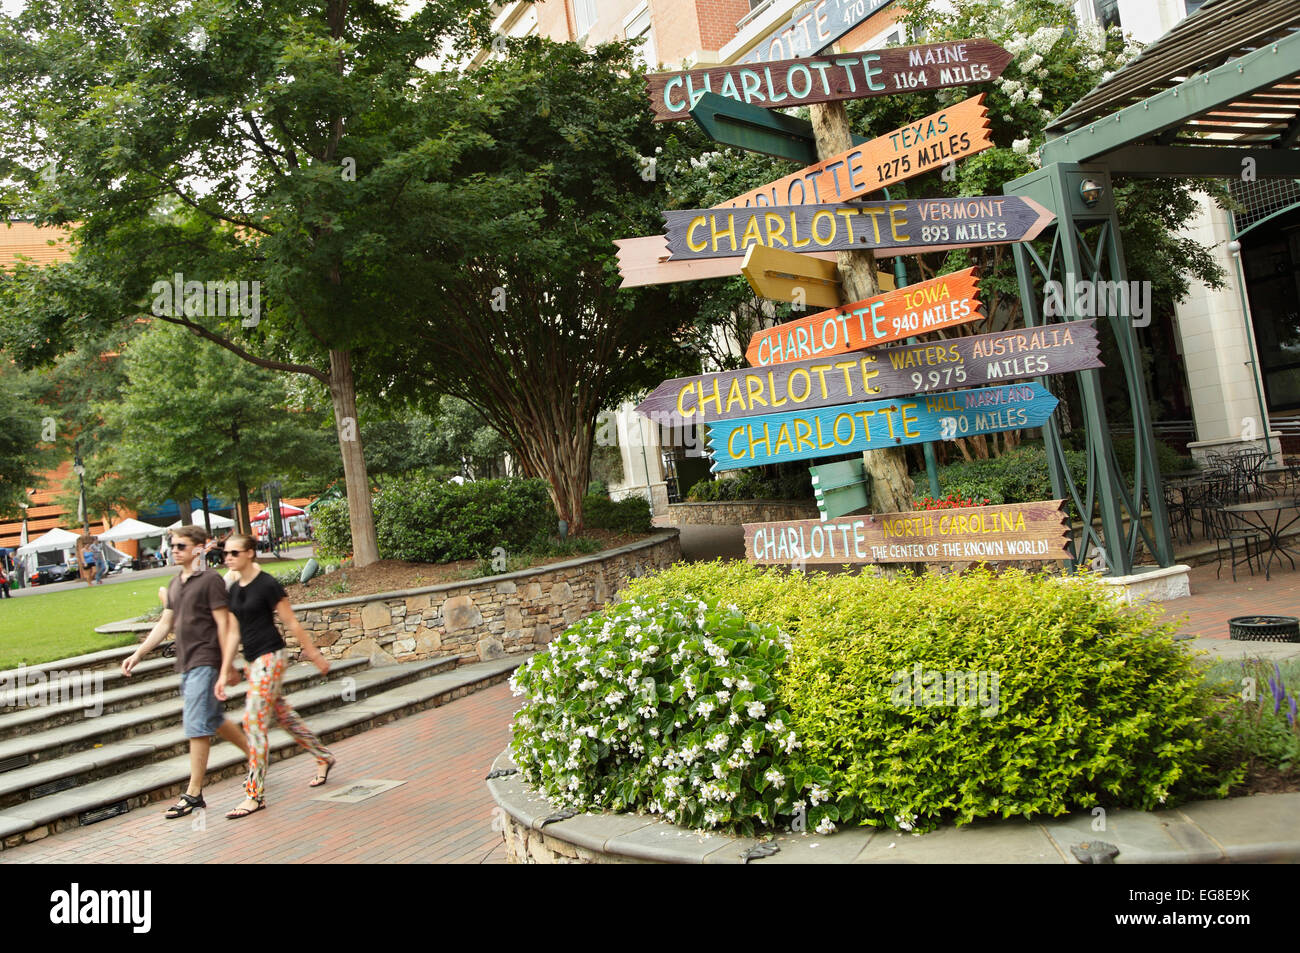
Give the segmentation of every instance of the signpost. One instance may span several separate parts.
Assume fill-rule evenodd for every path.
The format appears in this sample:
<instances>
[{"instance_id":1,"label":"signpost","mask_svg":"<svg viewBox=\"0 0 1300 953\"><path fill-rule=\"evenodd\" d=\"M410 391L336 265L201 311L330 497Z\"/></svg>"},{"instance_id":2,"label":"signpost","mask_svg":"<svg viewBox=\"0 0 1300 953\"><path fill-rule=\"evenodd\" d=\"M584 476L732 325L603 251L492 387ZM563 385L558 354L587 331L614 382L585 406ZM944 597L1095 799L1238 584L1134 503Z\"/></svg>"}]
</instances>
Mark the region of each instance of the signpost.
<instances>
[{"instance_id":1,"label":"signpost","mask_svg":"<svg viewBox=\"0 0 1300 953\"><path fill-rule=\"evenodd\" d=\"M670 260L744 255L751 243L786 248L796 252L866 250L877 248L897 248L915 254L921 246L946 248L978 246L995 242L1033 240L1054 218L1053 213L1032 199L1010 196L977 196L967 197L723 209L695 209L663 212Z\"/></svg>"},{"instance_id":2,"label":"signpost","mask_svg":"<svg viewBox=\"0 0 1300 953\"><path fill-rule=\"evenodd\" d=\"M646 77L654 121L686 120L700 92L715 92L724 97L767 108L788 108L818 103L976 84L995 80L1010 62L1011 54L988 39L980 38L884 49L865 53L837 54L782 60L760 65L736 65L652 74Z\"/></svg>"},{"instance_id":3,"label":"signpost","mask_svg":"<svg viewBox=\"0 0 1300 953\"><path fill-rule=\"evenodd\" d=\"M813 356L825 357L885 344L918 334L951 328L984 318L978 295L978 277L973 267L858 301L759 331L752 336L746 351L746 360L754 367L771 365Z\"/></svg>"},{"instance_id":4,"label":"signpost","mask_svg":"<svg viewBox=\"0 0 1300 953\"><path fill-rule=\"evenodd\" d=\"M763 368L745 368L665 381L635 408L638 412L674 426L728 420L775 412L779 408L801 412L864 400L909 396L950 389L1102 367L1094 319L1027 329L1018 329L933 342L854 352L836 360L820 357Z\"/></svg>"},{"instance_id":5,"label":"signpost","mask_svg":"<svg viewBox=\"0 0 1300 953\"><path fill-rule=\"evenodd\" d=\"M839 273L834 261L819 257L801 255L764 246L755 245L750 247L743 260L741 271L756 295L762 298L823 308L834 306L841 301ZM879 271L878 279L882 287L893 290L894 277Z\"/></svg>"},{"instance_id":6,"label":"signpost","mask_svg":"<svg viewBox=\"0 0 1300 953\"><path fill-rule=\"evenodd\" d=\"M794 12L785 25L768 36L765 40L740 61L746 63L759 63L804 56L819 52L893 0L818 0L804 5Z\"/></svg>"},{"instance_id":7,"label":"signpost","mask_svg":"<svg viewBox=\"0 0 1300 953\"><path fill-rule=\"evenodd\" d=\"M869 481L863 460L858 458L809 467L815 499L822 522L866 508L870 505Z\"/></svg>"},{"instance_id":8,"label":"signpost","mask_svg":"<svg viewBox=\"0 0 1300 953\"><path fill-rule=\"evenodd\" d=\"M850 149L723 203L723 207L798 205L848 201L932 170L950 162L982 151L993 146L984 95L973 97L874 139L856 144Z\"/></svg>"},{"instance_id":9,"label":"signpost","mask_svg":"<svg viewBox=\"0 0 1300 953\"><path fill-rule=\"evenodd\" d=\"M712 93L702 93L689 114L708 136L720 144L809 164L817 162L816 144L811 122L773 110L751 105ZM853 136L855 146L869 142L867 137Z\"/></svg>"},{"instance_id":10,"label":"signpost","mask_svg":"<svg viewBox=\"0 0 1300 953\"><path fill-rule=\"evenodd\" d=\"M843 564L909 562L944 562L974 560L1050 560L1070 558L1065 548L1069 537L1063 500L842 517L826 521L813 520L744 524L746 555L750 562L769 564L801 562L811 564Z\"/></svg>"},{"instance_id":11,"label":"signpost","mask_svg":"<svg viewBox=\"0 0 1300 953\"><path fill-rule=\"evenodd\" d=\"M1058 404L1058 399L1036 382L940 393L908 399L882 400L727 420L708 425L708 447L714 462L711 470L716 471L835 455L1041 426Z\"/></svg>"}]
</instances>

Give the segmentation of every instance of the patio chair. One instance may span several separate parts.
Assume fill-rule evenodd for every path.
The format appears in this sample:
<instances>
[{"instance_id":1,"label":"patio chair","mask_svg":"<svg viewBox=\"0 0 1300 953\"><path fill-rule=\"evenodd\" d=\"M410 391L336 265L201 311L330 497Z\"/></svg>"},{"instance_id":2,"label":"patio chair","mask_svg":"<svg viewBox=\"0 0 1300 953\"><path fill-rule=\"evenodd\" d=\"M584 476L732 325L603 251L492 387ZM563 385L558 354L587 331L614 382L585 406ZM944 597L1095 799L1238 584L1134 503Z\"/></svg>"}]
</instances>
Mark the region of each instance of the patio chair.
<instances>
[{"instance_id":1,"label":"patio chair","mask_svg":"<svg viewBox=\"0 0 1300 953\"><path fill-rule=\"evenodd\" d=\"M1260 544L1264 539L1257 530L1243 525L1232 514L1227 512L1222 501L1212 499L1207 507L1209 518L1207 527L1216 545L1216 555L1218 562L1216 578L1220 577L1225 552L1229 555L1234 583L1236 579L1236 567L1245 561L1253 577L1254 571L1254 560L1258 560L1263 569ZM1244 554L1238 559L1238 549Z\"/></svg>"}]
</instances>

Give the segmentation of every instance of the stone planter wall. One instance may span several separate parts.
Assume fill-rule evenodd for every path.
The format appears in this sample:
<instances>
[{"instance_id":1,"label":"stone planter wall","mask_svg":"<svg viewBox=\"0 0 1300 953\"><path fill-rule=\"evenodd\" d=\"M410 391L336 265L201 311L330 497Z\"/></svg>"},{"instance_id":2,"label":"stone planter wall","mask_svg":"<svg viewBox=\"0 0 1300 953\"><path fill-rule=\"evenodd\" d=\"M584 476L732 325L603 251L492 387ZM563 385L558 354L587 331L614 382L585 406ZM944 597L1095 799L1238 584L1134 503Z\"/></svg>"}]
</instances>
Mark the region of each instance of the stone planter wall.
<instances>
[{"instance_id":1,"label":"stone planter wall","mask_svg":"<svg viewBox=\"0 0 1300 953\"><path fill-rule=\"evenodd\" d=\"M534 569L412 590L298 605L294 608L305 629L328 658L372 657L399 662L457 656L485 660L542 648L568 626L609 603L629 579L666 567L682 557L677 530L670 530L620 548Z\"/></svg>"},{"instance_id":2,"label":"stone planter wall","mask_svg":"<svg viewBox=\"0 0 1300 953\"><path fill-rule=\"evenodd\" d=\"M750 501L683 503L669 505L667 521L671 525L708 525L739 526L745 523L787 521L819 518L819 512L814 501L788 501L752 500Z\"/></svg>"}]
</instances>

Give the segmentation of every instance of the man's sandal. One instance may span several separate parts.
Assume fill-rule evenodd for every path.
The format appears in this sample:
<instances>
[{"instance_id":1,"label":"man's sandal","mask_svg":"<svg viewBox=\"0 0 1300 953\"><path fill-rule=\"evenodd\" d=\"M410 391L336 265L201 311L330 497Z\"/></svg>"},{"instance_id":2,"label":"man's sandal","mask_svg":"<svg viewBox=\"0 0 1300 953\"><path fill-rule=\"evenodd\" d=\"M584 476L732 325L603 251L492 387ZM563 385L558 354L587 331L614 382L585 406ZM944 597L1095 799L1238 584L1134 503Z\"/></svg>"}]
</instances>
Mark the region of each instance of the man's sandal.
<instances>
[{"instance_id":1,"label":"man's sandal","mask_svg":"<svg viewBox=\"0 0 1300 953\"><path fill-rule=\"evenodd\" d=\"M197 796L192 796L187 793L180 795L180 800L166 811L164 816L169 819L174 819L189 815L197 808L206 808L206 803L201 794Z\"/></svg>"},{"instance_id":2,"label":"man's sandal","mask_svg":"<svg viewBox=\"0 0 1300 953\"><path fill-rule=\"evenodd\" d=\"M259 799L256 803L256 807L249 809L240 807L226 813L225 816L228 819L241 819L259 811L265 808L264 800Z\"/></svg>"},{"instance_id":3,"label":"man's sandal","mask_svg":"<svg viewBox=\"0 0 1300 953\"><path fill-rule=\"evenodd\" d=\"M327 762L323 774L318 770L317 775L309 783L309 787L318 787L324 785L327 781L330 771L335 764L337 760L331 760Z\"/></svg>"}]
</instances>

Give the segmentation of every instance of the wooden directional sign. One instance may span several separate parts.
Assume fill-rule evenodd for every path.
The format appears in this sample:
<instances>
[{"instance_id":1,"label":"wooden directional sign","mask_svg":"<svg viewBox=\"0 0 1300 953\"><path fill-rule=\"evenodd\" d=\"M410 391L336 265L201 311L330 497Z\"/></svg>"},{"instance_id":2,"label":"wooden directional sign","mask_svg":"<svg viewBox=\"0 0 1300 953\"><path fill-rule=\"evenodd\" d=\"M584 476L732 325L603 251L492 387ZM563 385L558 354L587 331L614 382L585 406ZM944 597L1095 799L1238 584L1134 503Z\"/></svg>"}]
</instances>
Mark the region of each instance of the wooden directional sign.
<instances>
[{"instance_id":1,"label":"wooden directional sign","mask_svg":"<svg viewBox=\"0 0 1300 953\"><path fill-rule=\"evenodd\" d=\"M742 262L741 273L749 283L756 296L772 300L826 308L839 304L841 299L839 271L834 261L755 245L750 248ZM877 281L882 289L892 290L896 284L894 276L885 272L877 272Z\"/></svg>"},{"instance_id":2,"label":"wooden directional sign","mask_svg":"<svg viewBox=\"0 0 1300 953\"><path fill-rule=\"evenodd\" d=\"M821 51L892 0L817 0L800 6L784 25L771 33L753 50L740 60L745 63L767 62L810 55Z\"/></svg>"},{"instance_id":3,"label":"wooden directional sign","mask_svg":"<svg viewBox=\"0 0 1300 953\"><path fill-rule=\"evenodd\" d=\"M829 456L889 447L1041 426L1050 416L1059 401L1037 382L949 392L901 399L877 401L727 420L707 425L708 445L713 461L713 471Z\"/></svg>"},{"instance_id":4,"label":"wooden directional sign","mask_svg":"<svg viewBox=\"0 0 1300 953\"><path fill-rule=\"evenodd\" d=\"M764 366L811 357L825 357L850 352L976 321L984 316L978 296L977 269L969 268L758 331L751 337L745 356L752 367Z\"/></svg>"},{"instance_id":5,"label":"wooden directional sign","mask_svg":"<svg viewBox=\"0 0 1300 953\"><path fill-rule=\"evenodd\" d=\"M715 92L727 98L766 108L788 108L823 102L904 93L988 82L997 78L1011 60L1011 54L988 39L977 38L878 50L873 52L818 56L777 61L761 65L735 65L647 75L647 85L655 121L686 120L700 92Z\"/></svg>"},{"instance_id":6,"label":"wooden directional sign","mask_svg":"<svg viewBox=\"0 0 1300 953\"><path fill-rule=\"evenodd\" d=\"M746 368L665 381L635 408L639 413L672 425L721 421L775 412L779 408L800 412L864 400L903 396L1102 367L1094 319L1029 329L1019 329L922 344L914 344L850 353L838 359L815 358L763 368Z\"/></svg>"},{"instance_id":7,"label":"wooden directional sign","mask_svg":"<svg viewBox=\"0 0 1300 953\"><path fill-rule=\"evenodd\" d=\"M862 563L1050 560L1070 558L1065 548L1069 537L1063 500L842 517L826 521L813 520L744 524L746 557L754 563L858 564Z\"/></svg>"},{"instance_id":8,"label":"wooden directional sign","mask_svg":"<svg viewBox=\"0 0 1300 953\"><path fill-rule=\"evenodd\" d=\"M914 254L917 247L972 247L1000 241L1029 241L1055 219L1053 213L1032 199L1015 196L977 196L789 206L663 211L671 260L743 255L753 243L802 252L898 248Z\"/></svg>"},{"instance_id":9,"label":"wooden directional sign","mask_svg":"<svg viewBox=\"0 0 1300 953\"><path fill-rule=\"evenodd\" d=\"M869 480L863 459L857 457L809 468L815 499L822 522L866 508L870 502Z\"/></svg>"},{"instance_id":10,"label":"wooden directional sign","mask_svg":"<svg viewBox=\"0 0 1300 953\"><path fill-rule=\"evenodd\" d=\"M816 144L811 122L779 112L748 104L711 93L703 93L689 113L707 135L720 144L788 159L808 165L817 162ZM853 136L854 146L871 141L865 137Z\"/></svg>"},{"instance_id":11,"label":"wooden directional sign","mask_svg":"<svg viewBox=\"0 0 1300 953\"><path fill-rule=\"evenodd\" d=\"M951 161L977 153L993 146L987 114L981 94L914 122L723 203L723 207L798 205L848 201L922 174Z\"/></svg>"}]
</instances>

